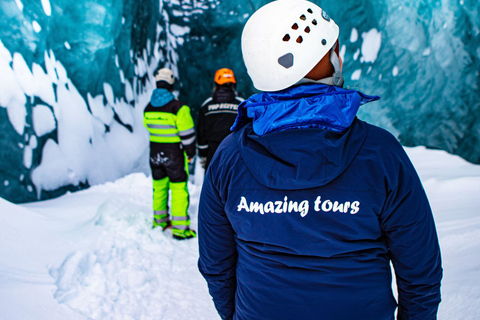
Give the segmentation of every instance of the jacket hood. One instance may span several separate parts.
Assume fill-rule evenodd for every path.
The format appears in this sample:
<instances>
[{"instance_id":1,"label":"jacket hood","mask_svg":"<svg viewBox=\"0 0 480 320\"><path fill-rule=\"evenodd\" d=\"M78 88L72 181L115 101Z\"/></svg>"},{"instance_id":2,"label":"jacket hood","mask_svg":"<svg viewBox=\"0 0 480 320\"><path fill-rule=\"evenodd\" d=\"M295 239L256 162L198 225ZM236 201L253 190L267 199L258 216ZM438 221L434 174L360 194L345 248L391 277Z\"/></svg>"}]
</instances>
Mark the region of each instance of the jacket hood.
<instances>
[{"instance_id":1,"label":"jacket hood","mask_svg":"<svg viewBox=\"0 0 480 320\"><path fill-rule=\"evenodd\" d=\"M257 94L242 103L239 108L239 114L232 128L233 132L239 130L238 141L240 152L249 170L260 184L273 189L294 190L317 187L327 184L345 171L360 150L366 137L366 124L356 118L356 113L361 104L380 99L376 96L368 96L354 90L348 90L331 86L315 84L290 88L283 91Z\"/></svg>"},{"instance_id":2,"label":"jacket hood","mask_svg":"<svg viewBox=\"0 0 480 320\"><path fill-rule=\"evenodd\" d=\"M161 107L167 104L171 101L175 99L175 97L173 93L168 90L164 88L158 88L153 91L151 97L150 102L152 106L157 107Z\"/></svg>"},{"instance_id":3,"label":"jacket hood","mask_svg":"<svg viewBox=\"0 0 480 320\"><path fill-rule=\"evenodd\" d=\"M228 102L232 102L234 101L236 97L236 93L233 87L234 86L227 86L223 85L225 86L218 86L215 90L212 96L212 100L217 103Z\"/></svg>"}]
</instances>

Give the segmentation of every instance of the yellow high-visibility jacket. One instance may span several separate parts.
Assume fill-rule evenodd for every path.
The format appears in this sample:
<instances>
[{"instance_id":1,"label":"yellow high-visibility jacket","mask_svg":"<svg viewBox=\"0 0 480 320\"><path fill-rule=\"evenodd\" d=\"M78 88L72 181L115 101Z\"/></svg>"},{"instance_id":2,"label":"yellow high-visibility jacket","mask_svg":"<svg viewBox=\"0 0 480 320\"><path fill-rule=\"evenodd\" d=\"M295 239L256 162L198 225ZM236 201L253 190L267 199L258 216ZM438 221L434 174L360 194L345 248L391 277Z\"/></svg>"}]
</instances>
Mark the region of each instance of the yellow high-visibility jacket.
<instances>
[{"instance_id":1,"label":"yellow high-visibility jacket","mask_svg":"<svg viewBox=\"0 0 480 320\"><path fill-rule=\"evenodd\" d=\"M155 106L151 103L145 108L144 115L144 124L150 134L150 143L161 144L181 143L188 157L191 158L195 156L195 149L196 137L194 127L194 123L188 106L175 99L162 106Z\"/></svg>"}]
</instances>

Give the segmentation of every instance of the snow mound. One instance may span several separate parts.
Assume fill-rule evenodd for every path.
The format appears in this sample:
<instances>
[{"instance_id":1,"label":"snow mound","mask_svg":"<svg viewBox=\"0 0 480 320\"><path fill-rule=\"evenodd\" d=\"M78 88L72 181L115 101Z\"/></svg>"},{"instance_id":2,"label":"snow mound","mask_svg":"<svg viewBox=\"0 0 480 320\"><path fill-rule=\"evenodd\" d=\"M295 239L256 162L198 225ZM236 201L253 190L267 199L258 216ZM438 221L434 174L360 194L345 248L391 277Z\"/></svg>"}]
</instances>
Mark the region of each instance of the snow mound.
<instances>
[{"instance_id":1,"label":"snow mound","mask_svg":"<svg viewBox=\"0 0 480 320\"><path fill-rule=\"evenodd\" d=\"M142 174L135 174L108 185L110 191L118 190L123 192L107 201L99 207L94 219L89 222L102 229L95 244L88 250L76 251L67 256L59 267L50 269L50 274L55 280L56 289L54 295L56 300L88 318L97 319L183 319L187 318L210 319L218 317L214 309L205 282L197 270L198 248L198 240L179 241L173 239L170 232L150 228L152 219L150 198L151 180ZM193 196L198 198L199 187L191 184L189 188ZM124 191L136 188L135 192L128 195ZM205 304L210 305L210 313L205 313ZM204 315L199 315L200 310Z\"/></svg>"}]
</instances>

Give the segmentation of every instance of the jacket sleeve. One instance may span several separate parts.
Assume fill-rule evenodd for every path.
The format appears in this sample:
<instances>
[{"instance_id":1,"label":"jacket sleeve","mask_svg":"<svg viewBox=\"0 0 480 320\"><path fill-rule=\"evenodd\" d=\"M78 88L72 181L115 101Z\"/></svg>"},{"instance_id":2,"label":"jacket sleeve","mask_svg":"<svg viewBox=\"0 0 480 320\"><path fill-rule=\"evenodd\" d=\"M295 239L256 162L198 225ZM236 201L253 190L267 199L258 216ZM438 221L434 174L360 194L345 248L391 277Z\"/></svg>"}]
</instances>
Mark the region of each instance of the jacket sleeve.
<instances>
[{"instance_id":1,"label":"jacket sleeve","mask_svg":"<svg viewBox=\"0 0 480 320\"><path fill-rule=\"evenodd\" d=\"M198 265L200 272L207 281L210 294L212 297L216 308L222 319L232 319L235 308L236 274L237 253L233 230L226 215L221 197L213 183L218 180L212 178L212 170L208 170L203 184L200 198L198 218L199 260Z\"/></svg>"},{"instance_id":2,"label":"jacket sleeve","mask_svg":"<svg viewBox=\"0 0 480 320\"><path fill-rule=\"evenodd\" d=\"M395 272L398 290L398 320L431 320L436 319L439 304L441 300L440 285L442 276L441 255L433 215L426 195L416 171L401 146L400 162L395 165L396 169L390 170L390 176L387 180L388 188L387 197L381 217L382 228L387 240L391 259Z\"/></svg>"},{"instance_id":3,"label":"jacket sleeve","mask_svg":"<svg viewBox=\"0 0 480 320\"><path fill-rule=\"evenodd\" d=\"M193 119L192 118L189 106L183 105L179 110L177 114L177 118L176 123L183 147L184 147L188 158L193 158L196 153L196 138Z\"/></svg>"},{"instance_id":4,"label":"jacket sleeve","mask_svg":"<svg viewBox=\"0 0 480 320\"><path fill-rule=\"evenodd\" d=\"M206 138L205 115L205 111L206 107L202 106L199 113L197 124L197 140L199 156L202 157L207 157L208 151L207 153L208 147L208 146Z\"/></svg>"}]
</instances>

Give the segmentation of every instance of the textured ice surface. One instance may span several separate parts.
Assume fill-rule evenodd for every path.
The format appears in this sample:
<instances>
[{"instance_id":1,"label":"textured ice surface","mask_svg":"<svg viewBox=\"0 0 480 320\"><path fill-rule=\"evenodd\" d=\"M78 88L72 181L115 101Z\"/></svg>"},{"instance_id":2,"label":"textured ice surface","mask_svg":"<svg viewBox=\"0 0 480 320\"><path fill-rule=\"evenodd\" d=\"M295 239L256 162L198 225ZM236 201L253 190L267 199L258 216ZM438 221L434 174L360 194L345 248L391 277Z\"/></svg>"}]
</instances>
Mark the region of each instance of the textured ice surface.
<instances>
[{"instance_id":1,"label":"textured ice surface","mask_svg":"<svg viewBox=\"0 0 480 320\"><path fill-rule=\"evenodd\" d=\"M134 171L148 172L147 154L148 138L141 121L143 109L154 86L153 73L158 66L170 65L179 80L176 88L180 98L191 106L195 118L202 101L211 94L213 73L220 67L230 67L236 72L239 93L245 97L255 92L244 67L240 50L240 37L244 23L253 12L268 1L264 0L241 1L231 0L117 0L80 1L72 0L49 1L5 0L0 2L0 157L0 196L17 203L49 198L66 192L117 178ZM458 154L470 161L480 163L480 3L476 0L399 1L391 0L346 0L342 1L314 1L325 9L340 27L341 54L344 58L344 74L347 87L382 96L381 100L360 108L359 117L389 130L397 136L404 145L423 145Z\"/></svg>"},{"instance_id":2,"label":"textured ice surface","mask_svg":"<svg viewBox=\"0 0 480 320\"><path fill-rule=\"evenodd\" d=\"M201 13L206 7L203 1L175 3L168 1L113 1L109 0L87 1L64 0L51 3L47 0L37 1L8 0L0 2L0 75L0 171L0 196L15 202L21 202L49 198L73 190L115 179L135 171L148 172L148 135L142 124L143 112L154 86L153 73L160 66L170 66L178 75L176 50L189 30L188 18Z\"/></svg>"}]
</instances>

